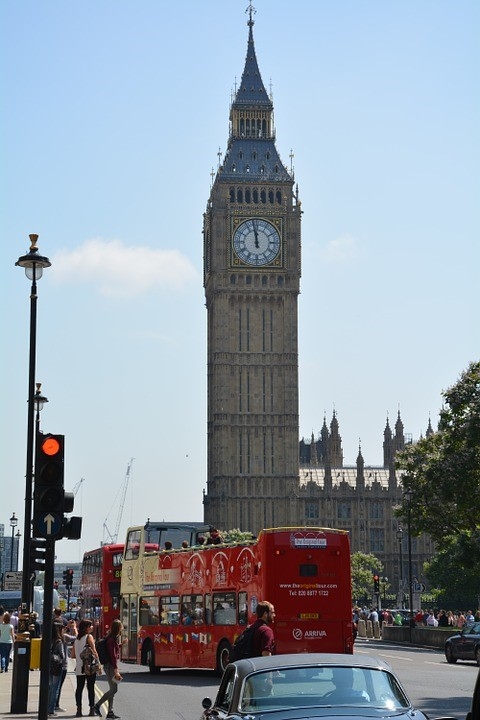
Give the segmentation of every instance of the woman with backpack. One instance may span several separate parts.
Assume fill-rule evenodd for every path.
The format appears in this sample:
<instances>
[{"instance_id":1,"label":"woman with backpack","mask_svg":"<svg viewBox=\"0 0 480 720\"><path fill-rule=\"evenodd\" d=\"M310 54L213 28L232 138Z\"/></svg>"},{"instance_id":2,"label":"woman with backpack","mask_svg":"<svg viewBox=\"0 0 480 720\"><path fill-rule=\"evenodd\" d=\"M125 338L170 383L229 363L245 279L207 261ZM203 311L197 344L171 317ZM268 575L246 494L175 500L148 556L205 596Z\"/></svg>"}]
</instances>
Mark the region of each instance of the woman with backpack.
<instances>
[{"instance_id":1,"label":"woman with backpack","mask_svg":"<svg viewBox=\"0 0 480 720\"><path fill-rule=\"evenodd\" d=\"M99 660L92 634L93 624L91 620L84 619L79 622L78 634L72 646L72 657L76 659L76 664L75 671L77 684L75 694L77 710L75 717L82 717L82 695L86 682L90 709L89 716L92 717L97 714L94 707L95 699L95 690L96 672L92 669L99 666ZM84 651L88 648L90 652L89 654L96 664L94 665L88 662Z\"/></svg>"},{"instance_id":2,"label":"woman with backpack","mask_svg":"<svg viewBox=\"0 0 480 720\"><path fill-rule=\"evenodd\" d=\"M105 657L101 657L104 665L104 671L108 680L109 688L95 705L94 708L97 715L101 716L100 706L108 700L108 710L106 718L110 720L116 720L120 717L113 712L113 703L114 697L118 689L118 684L122 679L118 667L120 652L119 646L121 641L121 636L123 628L121 621L118 619L114 619L110 629L105 638Z\"/></svg>"}]
</instances>

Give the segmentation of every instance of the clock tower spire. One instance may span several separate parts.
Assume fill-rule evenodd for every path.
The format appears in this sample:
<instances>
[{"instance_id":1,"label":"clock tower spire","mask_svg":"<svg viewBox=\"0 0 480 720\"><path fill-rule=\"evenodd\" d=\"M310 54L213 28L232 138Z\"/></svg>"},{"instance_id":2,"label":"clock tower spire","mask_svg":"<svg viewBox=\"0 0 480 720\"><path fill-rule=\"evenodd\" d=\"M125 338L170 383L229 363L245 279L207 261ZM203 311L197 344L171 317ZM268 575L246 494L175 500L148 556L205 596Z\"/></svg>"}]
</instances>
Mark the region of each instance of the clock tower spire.
<instances>
[{"instance_id":1,"label":"clock tower spire","mask_svg":"<svg viewBox=\"0 0 480 720\"><path fill-rule=\"evenodd\" d=\"M226 529L238 528L256 533L263 527L287 525L296 518L295 490L298 486L298 300L301 262L300 251L301 208L292 173L285 167L276 149L272 101L263 84L256 56L253 34L253 5L249 5L247 54L242 76L230 109L230 131L226 150L216 173L204 217L204 282L208 322L207 492L204 496L204 521Z\"/></svg>"}]
</instances>

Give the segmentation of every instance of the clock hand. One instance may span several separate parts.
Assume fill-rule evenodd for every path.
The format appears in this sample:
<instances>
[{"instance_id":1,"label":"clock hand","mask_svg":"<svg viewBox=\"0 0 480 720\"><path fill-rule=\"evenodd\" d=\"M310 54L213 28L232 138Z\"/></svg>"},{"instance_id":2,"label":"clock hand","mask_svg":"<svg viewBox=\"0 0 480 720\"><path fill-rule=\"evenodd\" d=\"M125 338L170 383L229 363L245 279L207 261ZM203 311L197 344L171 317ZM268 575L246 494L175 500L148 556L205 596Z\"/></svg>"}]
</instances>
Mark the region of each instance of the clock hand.
<instances>
[{"instance_id":1,"label":"clock hand","mask_svg":"<svg viewBox=\"0 0 480 720\"><path fill-rule=\"evenodd\" d=\"M257 229L256 222L257 221L253 220L253 228L255 237L255 241L254 243L256 248L258 249L259 247L258 234Z\"/></svg>"}]
</instances>

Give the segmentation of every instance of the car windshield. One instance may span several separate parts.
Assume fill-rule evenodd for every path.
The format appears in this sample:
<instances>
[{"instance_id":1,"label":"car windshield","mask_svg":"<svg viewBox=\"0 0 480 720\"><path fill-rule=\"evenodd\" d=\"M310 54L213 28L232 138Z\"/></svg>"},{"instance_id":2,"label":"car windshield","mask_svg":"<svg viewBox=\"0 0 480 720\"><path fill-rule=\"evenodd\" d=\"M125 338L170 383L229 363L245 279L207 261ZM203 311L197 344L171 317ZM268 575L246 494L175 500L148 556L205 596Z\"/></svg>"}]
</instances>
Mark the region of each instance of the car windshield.
<instances>
[{"instance_id":1,"label":"car windshield","mask_svg":"<svg viewBox=\"0 0 480 720\"><path fill-rule=\"evenodd\" d=\"M464 628L463 633L464 634L480 634L480 623L476 623L468 625Z\"/></svg>"},{"instance_id":2,"label":"car windshield","mask_svg":"<svg viewBox=\"0 0 480 720\"><path fill-rule=\"evenodd\" d=\"M243 712L273 710L303 707L317 707L366 706L371 708L393 710L410 708L410 703L393 675L385 670L359 667L327 666L283 668L278 670L253 673L245 678L241 693L239 710Z\"/></svg>"}]
</instances>

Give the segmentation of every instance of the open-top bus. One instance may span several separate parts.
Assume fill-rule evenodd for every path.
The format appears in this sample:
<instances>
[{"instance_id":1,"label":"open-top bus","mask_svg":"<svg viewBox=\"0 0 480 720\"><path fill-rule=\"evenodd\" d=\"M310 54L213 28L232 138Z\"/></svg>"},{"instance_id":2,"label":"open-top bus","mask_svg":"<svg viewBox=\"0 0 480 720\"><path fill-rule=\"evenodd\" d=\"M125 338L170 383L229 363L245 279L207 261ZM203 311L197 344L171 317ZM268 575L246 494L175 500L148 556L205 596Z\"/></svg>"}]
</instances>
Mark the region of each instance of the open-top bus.
<instances>
[{"instance_id":1,"label":"open-top bus","mask_svg":"<svg viewBox=\"0 0 480 720\"><path fill-rule=\"evenodd\" d=\"M151 672L158 672L161 667L186 667L207 668L222 672L226 665L235 639L255 617L256 604L263 599L274 603L276 612L274 629L277 653L318 652L353 653L353 640L349 538L346 531L308 527L263 529L255 540L229 544L204 545L168 550L149 549L147 528L135 527L127 531L121 588L121 617L127 639L122 648L122 659L148 666Z\"/></svg>"},{"instance_id":2,"label":"open-top bus","mask_svg":"<svg viewBox=\"0 0 480 720\"><path fill-rule=\"evenodd\" d=\"M94 624L94 638L103 637L111 625L112 620L120 617L120 585L122 572L123 544L110 544L85 553L83 557L81 586L82 604L80 613L82 618L87 618L92 620Z\"/></svg>"}]
</instances>

